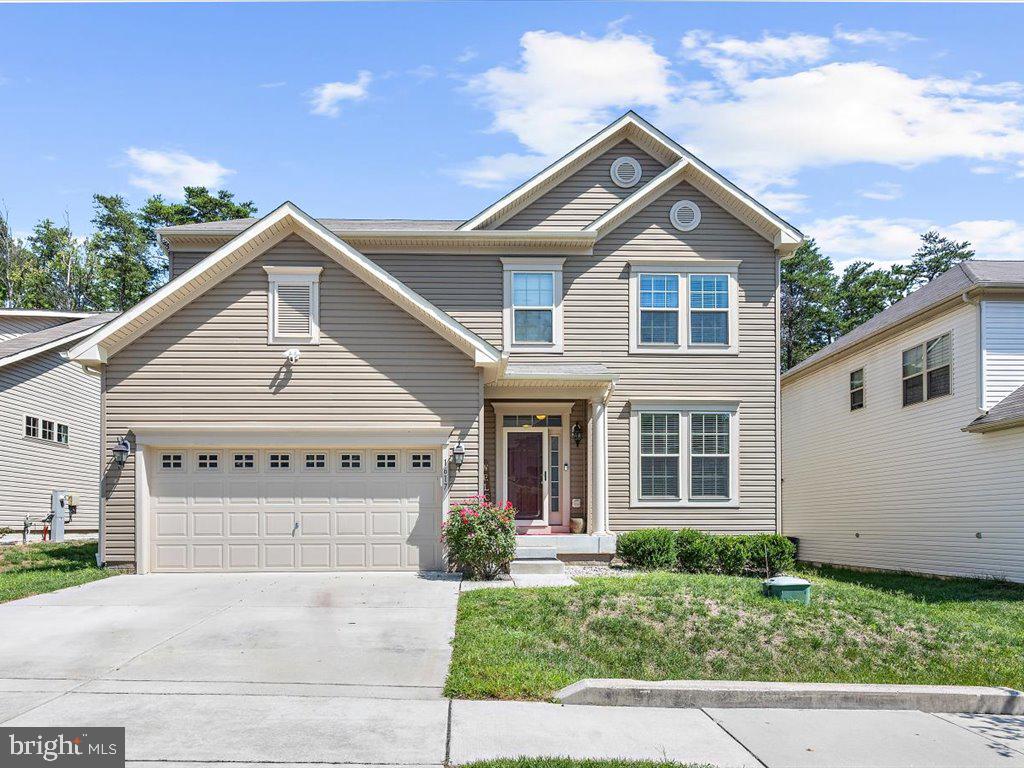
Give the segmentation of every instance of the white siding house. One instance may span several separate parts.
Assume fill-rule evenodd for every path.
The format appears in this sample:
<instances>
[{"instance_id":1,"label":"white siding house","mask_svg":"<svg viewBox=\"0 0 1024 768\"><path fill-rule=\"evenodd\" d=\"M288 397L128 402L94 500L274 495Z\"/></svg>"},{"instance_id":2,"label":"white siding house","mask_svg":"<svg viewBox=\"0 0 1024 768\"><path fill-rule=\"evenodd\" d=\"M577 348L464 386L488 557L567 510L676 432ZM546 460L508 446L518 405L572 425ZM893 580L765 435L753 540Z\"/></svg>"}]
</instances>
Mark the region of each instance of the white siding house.
<instances>
[{"instance_id":1,"label":"white siding house","mask_svg":"<svg viewBox=\"0 0 1024 768\"><path fill-rule=\"evenodd\" d=\"M878 569L1024 580L1024 428L1010 418L1017 413L1008 399L1024 384L1024 263L976 262L946 274L864 325L852 342L846 336L785 374L782 380L782 464L783 532L798 538L800 560ZM1015 289L1008 285L1007 270L1016 270L1020 286ZM918 353L926 370L916 375ZM949 355L943 353L948 333Z\"/></svg>"}]
</instances>

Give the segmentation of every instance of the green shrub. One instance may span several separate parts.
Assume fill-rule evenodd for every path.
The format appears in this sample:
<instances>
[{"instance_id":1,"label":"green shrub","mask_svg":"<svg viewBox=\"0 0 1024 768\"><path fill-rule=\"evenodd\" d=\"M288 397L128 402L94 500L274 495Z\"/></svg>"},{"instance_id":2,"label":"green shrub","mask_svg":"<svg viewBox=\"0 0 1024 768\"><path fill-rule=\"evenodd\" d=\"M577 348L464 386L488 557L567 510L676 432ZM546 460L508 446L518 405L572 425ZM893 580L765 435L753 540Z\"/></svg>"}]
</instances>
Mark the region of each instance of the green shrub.
<instances>
[{"instance_id":1,"label":"green shrub","mask_svg":"<svg viewBox=\"0 0 1024 768\"><path fill-rule=\"evenodd\" d=\"M710 535L693 529L682 529L677 532L676 538L678 565L682 570L693 573L711 572L717 570L717 548Z\"/></svg>"},{"instance_id":2,"label":"green shrub","mask_svg":"<svg viewBox=\"0 0 1024 768\"><path fill-rule=\"evenodd\" d=\"M494 505L482 496L475 496L461 502L453 502L448 516L442 524L441 540L447 550L449 564L471 578L493 579L510 564L515 555L515 510L508 502L503 506Z\"/></svg>"},{"instance_id":3,"label":"green shrub","mask_svg":"<svg viewBox=\"0 0 1024 768\"><path fill-rule=\"evenodd\" d=\"M617 555L629 566L640 569L670 569L676 566L676 532L663 528L636 530L621 534L617 538Z\"/></svg>"},{"instance_id":4,"label":"green shrub","mask_svg":"<svg viewBox=\"0 0 1024 768\"><path fill-rule=\"evenodd\" d=\"M747 571L753 574L763 576L767 578L792 569L795 563L796 548L792 541L780 534L769 534L765 533L747 537L748 555Z\"/></svg>"},{"instance_id":5,"label":"green shrub","mask_svg":"<svg viewBox=\"0 0 1024 768\"><path fill-rule=\"evenodd\" d=\"M749 551L746 540L748 537L736 535L713 535L712 538L715 545L717 558L716 569L719 573L730 575L742 575L746 569Z\"/></svg>"}]
</instances>

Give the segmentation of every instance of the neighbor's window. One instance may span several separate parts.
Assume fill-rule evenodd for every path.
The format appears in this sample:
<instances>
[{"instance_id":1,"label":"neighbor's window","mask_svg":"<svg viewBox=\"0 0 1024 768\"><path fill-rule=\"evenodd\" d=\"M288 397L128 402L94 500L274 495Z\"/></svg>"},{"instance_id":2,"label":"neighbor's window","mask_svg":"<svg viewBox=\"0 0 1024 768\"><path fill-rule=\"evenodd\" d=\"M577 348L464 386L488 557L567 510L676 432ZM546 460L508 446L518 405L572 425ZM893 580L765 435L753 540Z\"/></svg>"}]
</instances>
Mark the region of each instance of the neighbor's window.
<instances>
[{"instance_id":1,"label":"neighbor's window","mask_svg":"<svg viewBox=\"0 0 1024 768\"><path fill-rule=\"evenodd\" d=\"M906 406L950 394L951 390L951 336L947 333L904 351L902 355L903 393L903 405Z\"/></svg>"},{"instance_id":2,"label":"neighbor's window","mask_svg":"<svg viewBox=\"0 0 1024 768\"><path fill-rule=\"evenodd\" d=\"M39 421L38 417L30 416L25 416L25 424L24 433L26 437L37 438L39 435Z\"/></svg>"},{"instance_id":3,"label":"neighbor's window","mask_svg":"<svg viewBox=\"0 0 1024 768\"><path fill-rule=\"evenodd\" d=\"M680 413L668 413L646 412L640 414L640 497L648 499L675 499L679 497L680 418Z\"/></svg>"},{"instance_id":4,"label":"neighbor's window","mask_svg":"<svg viewBox=\"0 0 1024 768\"><path fill-rule=\"evenodd\" d=\"M691 413L690 418L690 428L691 442L690 459L691 463L690 494L691 498L709 498L726 499L730 497L730 415L726 413Z\"/></svg>"},{"instance_id":5,"label":"neighbor's window","mask_svg":"<svg viewBox=\"0 0 1024 768\"><path fill-rule=\"evenodd\" d=\"M554 310L555 306L554 287L554 272L513 272L512 277L513 344L531 343L554 344Z\"/></svg>"},{"instance_id":6,"label":"neighbor's window","mask_svg":"<svg viewBox=\"0 0 1024 768\"><path fill-rule=\"evenodd\" d=\"M850 386L850 409L851 411L863 408L865 403L864 382L864 369L862 368L850 373L849 388Z\"/></svg>"},{"instance_id":7,"label":"neighbor's window","mask_svg":"<svg viewBox=\"0 0 1024 768\"><path fill-rule=\"evenodd\" d=\"M639 277L639 291L640 323L639 340L640 344L658 344L679 345L679 286L680 278L678 274L649 274L641 273Z\"/></svg>"},{"instance_id":8,"label":"neighbor's window","mask_svg":"<svg viewBox=\"0 0 1024 768\"><path fill-rule=\"evenodd\" d=\"M69 425L57 423L57 430L56 434L58 443L68 445L69 443Z\"/></svg>"},{"instance_id":9,"label":"neighbor's window","mask_svg":"<svg viewBox=\"0 0 1024 768\"><path fill-rule=\"evenodd\" d=\"M690 344L695 345L716 345L723 346L729 344L729 277L724 274L690 274L689 279L689 299Z\"/></svg>"},{"instance_id":10,"label":"neighbor's window","mask_svg":"<svg viewBox=\"0 0 1024 768\"><path fill-rule=\"evenodd\" d=\"M53 441L55 436L54 421L44 420L42 422L42 429L41 436L43 440Z\"/></svg>"},{"instance_id":11,"label":"neighbor's window","mask_svg":"<svg viewBox=\"0 0 1024 768\"><path fill-rule=\"evenodd\" d=\"M268 298L269 302L268 319L269 332L268 339L269 343L319 344L319 332L318 306L319 302L319 267L279 267L265 266L269 279Z\"/></svg>"}]
</instances>

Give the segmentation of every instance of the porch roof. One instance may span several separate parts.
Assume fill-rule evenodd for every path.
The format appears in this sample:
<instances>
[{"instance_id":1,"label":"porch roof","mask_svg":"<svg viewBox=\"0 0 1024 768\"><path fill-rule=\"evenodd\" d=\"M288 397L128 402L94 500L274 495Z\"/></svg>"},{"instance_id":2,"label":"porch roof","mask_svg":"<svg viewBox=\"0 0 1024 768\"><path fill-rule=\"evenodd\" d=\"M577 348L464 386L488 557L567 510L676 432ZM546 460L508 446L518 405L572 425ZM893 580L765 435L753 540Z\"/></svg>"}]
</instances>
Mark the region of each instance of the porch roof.
<instances>
[{"instance_id":1,"label":"porch roof","mask_svg":"<svg viewBox=\"0 0 1024 768\"><path fill-rule=\"evenodd\" d=\"M485 396L511 395L549 397L560 394L559 390L572 397L609 397L619 377L600 363L506 363L496 379L485 386Z\"/></svg>"},{"instance_id":2,"label":"porch roof","mask_svg":"<svg viewBox=\"0 0 1024 768\"><path fill-rule=\"evenodd\" d=\"M501 379L539 381L537 380L574 381L592 383L617 381L618 376L610 371L603 364L545 363L508 363Z\"/></svg>"}]
</instances>

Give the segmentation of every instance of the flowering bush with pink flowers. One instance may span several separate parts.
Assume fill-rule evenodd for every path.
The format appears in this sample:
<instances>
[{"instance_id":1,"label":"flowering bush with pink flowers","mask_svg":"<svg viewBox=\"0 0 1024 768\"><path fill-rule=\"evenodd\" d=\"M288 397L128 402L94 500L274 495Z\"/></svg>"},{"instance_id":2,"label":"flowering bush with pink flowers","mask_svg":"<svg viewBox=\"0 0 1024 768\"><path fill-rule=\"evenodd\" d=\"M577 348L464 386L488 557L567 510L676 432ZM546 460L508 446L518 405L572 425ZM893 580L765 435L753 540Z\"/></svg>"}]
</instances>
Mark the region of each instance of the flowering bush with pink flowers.
<instances>
[{"instance_id":1,"label":"flowering bush with pink flowers","mask_svg":"<svg viewBox=\"0 0 1024 768\"><path fill-rule=\"evenodd\" d=\"M461 570L468 578L492 579L502 572L515 557L515 510L509 502L498 506L483 496L475 496L463 501L452 502L448 516L442 525L441 540L447 550L449 565L454 570Z\"/></svg>"}]
</instances>

